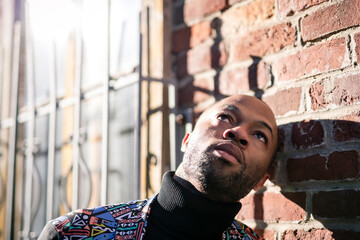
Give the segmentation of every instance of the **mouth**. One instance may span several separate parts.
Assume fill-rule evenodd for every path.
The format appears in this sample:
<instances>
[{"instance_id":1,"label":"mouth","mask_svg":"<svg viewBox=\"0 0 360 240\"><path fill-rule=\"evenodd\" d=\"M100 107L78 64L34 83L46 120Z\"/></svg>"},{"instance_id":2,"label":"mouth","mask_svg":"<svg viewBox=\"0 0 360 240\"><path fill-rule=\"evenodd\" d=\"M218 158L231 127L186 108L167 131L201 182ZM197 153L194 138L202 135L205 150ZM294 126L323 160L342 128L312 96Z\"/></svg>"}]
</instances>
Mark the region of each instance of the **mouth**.
<instances>
[{"instance_id":1,"label":"mouth","mask_svg":"<svg viewBox=\"0 0 360 240\"><path fill-rule=\"evenodd\" d=\"M224 159L234 164L238 164L243 162L244 160L244 154L242 150L238 147L231 143L225 142L227 143L222 143L218 144L213 148L215 148L214 153L217 157Z\"/></svg>"}]
</instances>

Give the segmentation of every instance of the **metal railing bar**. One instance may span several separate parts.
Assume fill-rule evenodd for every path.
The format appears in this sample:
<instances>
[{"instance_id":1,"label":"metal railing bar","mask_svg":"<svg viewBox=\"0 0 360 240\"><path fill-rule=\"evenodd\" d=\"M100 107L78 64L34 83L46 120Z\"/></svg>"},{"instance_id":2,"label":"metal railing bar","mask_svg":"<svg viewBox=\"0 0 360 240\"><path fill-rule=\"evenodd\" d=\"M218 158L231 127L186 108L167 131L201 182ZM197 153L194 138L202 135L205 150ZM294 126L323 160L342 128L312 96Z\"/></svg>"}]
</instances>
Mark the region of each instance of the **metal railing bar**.
<instances>
[{"instance_id":1,"label":"metal railing bar","mask_svg":"<svg viewBox=\"0 0 360 240\"><path fill-rule=\"evenodd\" d=\"M136 73L132 73L126 76L122 76L122 79L112 80L111 79L110 84L109 82L111 88L116 91L138 83L139 81L139 74L137 71Z\"/></svg>"},{"instance_id":2,"label":"metal railing bar","mask_svg":"<svg viewBox=\"0 0 360 240\"><path fill-rule=\"evenodd\" d=\"M164 78L155 78L147 76L143 76L142 78L146 81L161 82L161 83L169 85L170 84L176 86L177 86L177 82L176 79Z\"/></svg>"},{"instance_id":3,"label":"metal railing bar","mask_svg":"<svg viewBox=\"0 0 360 240\"><path fill-rule=\"evenodd\" d=\"M169 104L169 109L173 109L173 111L170 111L169 116L169 123L170 153L170 169L174 171L176 170L178 164L177 163L177 159L176 150L177 152L176 145L176 123L177 103L177 90L176 85L168 85L169 95L169 100L168 106Z\"/></svg>"},{"instance_id":4,"label":"metal railing bar","mask_svg":"<svg viewBox=\"0 0 360 240\"><path fill-rule=\"evenodd\" d=\"M107 68L106 76L104 76L104 80L102 90L102 98L103 96L102 103L102 141L101 150L102 148L101 157L101 196L100 201L101 205L105 205L107 202L108 187L107 183L108 173L108 152L109 146L108 148L109 136L109 83L110 61L110 16L111 0L107 0L107 43L106 50L107 48L106 70Z\"/></svg>"},{"instance_id":5,"label":"metal railing bar","mask_svg":"<svg viewBox=\"0 0 360 240\"><path fill-rule=\"evenodd\" d=\"M78 207L79 185L78 187L79 181L79 137L80 139L79 132L80 128L81 100L81 90L82 68L82 41L81 20L79 16L78 22L76 33L75 54L75 73L74 96L74 119L73 142L73 166L72 199L72 210L76 210ZM81 3L79 0L78 5L78 10L81 11ZM81 15L79 12L80 17Z\"/></svg>"},{"instance_id":6,"label":"metal railing bar","mask_svg":"<svg viewBox=\"0 0 360 240\"><path fill-rule=\"evenodd\" d=\"M6 201L6 218L5 235L5 239L8 240L13 239L12 225L13 225L13 210L14 193L15 171L16 146L17 138L16 139L17 132L17 124L13 124L9 130L8 161L7 178ZM21 32L21 23L16 21L14 25L13 42L13 51L11 85L11 104L10 113L12 118L15 119L17 114L18 108L18 90L19 78L20 56Z\"/></svg>"},{"instance_id":7,"label":"metal railing bar","mask_svg":"<svg viewBox=\"0 0 360 240\"><path fill-rule=\"evenodd\" d=\"M110 77L110 80L117 80L123 77L126 77L127 76L138 72L138 66L135 67L129 71L127 71L121 72L115 75L111 75Z\"/></svg>"},{"instance_id":8,"label":"metal railing bar","mask_svg":"<svg viewBox=\"0 0 360 240\"><path fill-rule=\"evenodd\" d=\"M139 83L138 77L138 73L128 76L123 79L115 81L113 80L109 82L109 92L117 91L121 89ZM51 113L52 109L50 99L45 103L35 104L36 116L45 116ZM100 85L96 87L98 88L94 88L81 93L82 99L88 100L101 95L103 90ZM25 107L20 108L17 117L17 123L24 123L29 121L31 113L28 106L23 106ZM56 107L60 109L64 109L69 107L74 106L75 101L75 97L68 97L63 99L56 99ZM14 119L10 117L1 120L1 129L6 129L12 127L14 124Z\"/></svg>"},{"instance_id":9,"label":"metal railing bar","mask_svg":"<svg viewBox=\"0 0 360 240\"><path fill-rule=\"evenodd\" d=\"M55 41L53 38L51 44L49 51L50 53L49 60L50 64L49 79L49 124L48 147L48 157L47 180L47 185L46 206L46 220L48 221L53 218L53 212L54 182L55 158L55 152L56 130L56 71L56 54Z\"/></svg>"},{"instance_id":10,"label":"metal railing bar","mask_svg":"<svg viewBox=\"0 0 360 240\"><path fill-rule=\"evenodd\" d=\"M22 232L25 239L28 239L30 235L32 219L33 176L34 166L34 154L35 122L35 92L34 71L33 50L31 30L29 20L29 6L27 1L25 4L25 49L26 63L25 68L26 74L25 79L27 83L28 104L27 105L29 109L29 117L27 131L27 138L25 156L26 161L25 180L25 193L24 214L24 224Z\"/></svg>"},{"instance_id":11,"label":"metal railing bar","mask_svg":"<svg viewBox=\"0 0 360 240\"><path fill-rule=\"evenodd\" d=\"M140 194L141 188L140 183L141 171L140 166L141 168L141 142L142 112L142 106L141 108L142 102L142 35L140 30L139 39L139 60L138 77L137 100L136 104L138 105L137 112L135 129L135 152L134 157L135 155L134 168L134 178L136 182L136 198L140 198ZM139 29L141 29L140 25L141 23L141 11L139 14Z\"/></svg>"}]
</instances>

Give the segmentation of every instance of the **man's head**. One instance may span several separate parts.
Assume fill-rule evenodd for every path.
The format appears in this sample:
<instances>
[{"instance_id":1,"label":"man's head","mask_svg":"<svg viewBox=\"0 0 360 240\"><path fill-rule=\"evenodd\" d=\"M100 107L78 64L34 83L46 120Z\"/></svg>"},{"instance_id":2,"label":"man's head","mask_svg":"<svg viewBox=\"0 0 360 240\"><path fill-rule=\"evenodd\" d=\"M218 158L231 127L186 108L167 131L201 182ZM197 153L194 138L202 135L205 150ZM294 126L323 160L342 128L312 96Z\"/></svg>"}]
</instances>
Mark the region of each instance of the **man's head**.
<instances>
[{"instance_id":1,"label":"man's head","mask_svg":"<svg viewBox=\"0 0 360 240\"><path fill-rule=\"evenodd\" d=\"M259 189L264 183L269 176L267 171L277 148L277 127L274 116L270 108L262 101L254 97L242 95L237 95L222 100L218 102L204 112L200 117L192 133L187 133L183 140L182 147L184 154L183 161L176 172L176 174L192 183L199 191L207 195L210 199L227 202L234 202L239 200L249 193L251 189Z\"/></svg>"}]
</instances>

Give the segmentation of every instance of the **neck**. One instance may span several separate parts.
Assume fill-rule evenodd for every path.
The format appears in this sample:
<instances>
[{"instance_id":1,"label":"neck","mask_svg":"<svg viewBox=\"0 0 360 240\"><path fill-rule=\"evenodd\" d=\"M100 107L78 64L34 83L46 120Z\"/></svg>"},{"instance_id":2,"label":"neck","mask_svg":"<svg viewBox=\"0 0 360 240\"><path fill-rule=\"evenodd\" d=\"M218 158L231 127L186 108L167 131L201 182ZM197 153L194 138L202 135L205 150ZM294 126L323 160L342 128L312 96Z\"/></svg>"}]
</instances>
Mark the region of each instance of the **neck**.
<instances>
[{"instance_id":1,"label":"neck","mask_svg":"<svg viewBox=\"0 0 360 240\"><path fill-rule=\"evenodd\" d=\"M205 239L221 239L222 233L229 227L238 211L240 210L241 204L239 203L226 203L213 201L207 198L200 192L189 182L178 176L174 176L174 173L167 172L164 176L163 183L157 199L158 203L153 206L149 220L150 225L155 222L162 226L170 232L175 232L184 237L181 239L192 239L196 236L204 240L204 233L208 238Z\"/></svg>"}]
</instances>

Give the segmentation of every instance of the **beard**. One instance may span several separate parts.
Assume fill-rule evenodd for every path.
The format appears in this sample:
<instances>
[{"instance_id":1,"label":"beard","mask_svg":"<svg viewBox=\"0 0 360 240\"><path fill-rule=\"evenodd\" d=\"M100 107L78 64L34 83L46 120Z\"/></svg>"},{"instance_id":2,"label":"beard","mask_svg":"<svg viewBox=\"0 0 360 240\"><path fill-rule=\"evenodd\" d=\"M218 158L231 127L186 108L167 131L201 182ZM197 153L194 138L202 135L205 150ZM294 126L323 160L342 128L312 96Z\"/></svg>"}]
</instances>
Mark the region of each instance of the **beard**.
<instances>
[{"instance_id":1,"label":"beard","mask_svg":"<svg viewBox=\"0 0 360 240\"><path fill-rule=\"evenodd\" d=\"M214 145L210 145L204 150L199 149L196 143L193 144L189 143L187 150L184 154L183 162L185 174L189 177L197 179L200 183L202 188L202 192L206 194L208 198L216 201L227 202L236 202L248 194L260 179L246 174L246 169L245 158L238 171L224 171L224 168L232 166L232 164L223 159L216 156L211 153L211 150L214 149Z\"/></svg>"}]
</instances>

